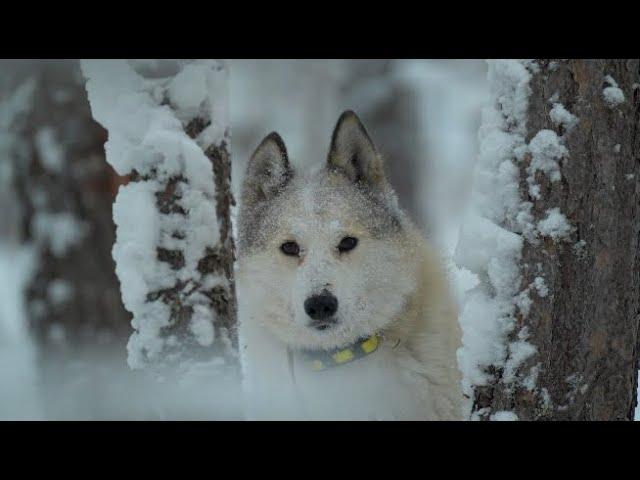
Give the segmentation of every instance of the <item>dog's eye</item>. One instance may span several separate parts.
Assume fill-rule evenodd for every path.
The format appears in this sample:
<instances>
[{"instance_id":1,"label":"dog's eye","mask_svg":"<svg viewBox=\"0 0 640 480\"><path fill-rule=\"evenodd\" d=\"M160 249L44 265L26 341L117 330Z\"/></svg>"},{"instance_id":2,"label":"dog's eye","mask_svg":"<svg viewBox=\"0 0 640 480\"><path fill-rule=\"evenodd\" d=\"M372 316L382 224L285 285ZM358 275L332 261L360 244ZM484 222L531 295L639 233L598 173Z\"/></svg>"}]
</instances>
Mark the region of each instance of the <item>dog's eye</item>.
<instances>
[{"instance_id":1,"label":"dog's eye","mask_svg":"<svg viewBox=\"0 0 640 480\"><path fill-rule=\"evenodd\" d=\"M298 256L300 251L300 247L299 246L296 242L292 241L290 241L283 243L280 248L282 252L286 255L293 256Z\"/></svg>"},{"instance_id":2,"label":"dog's eye","mask_svg":"<svg viewBox=\"0 0 640 480\"><path fill-rule=\"evenodd\" d=\"M349 251L355 248L358 242L357 238L351 237L344 237L340 242L338 246L338 251L343 252Z\"/></svg>"}]
</instances>

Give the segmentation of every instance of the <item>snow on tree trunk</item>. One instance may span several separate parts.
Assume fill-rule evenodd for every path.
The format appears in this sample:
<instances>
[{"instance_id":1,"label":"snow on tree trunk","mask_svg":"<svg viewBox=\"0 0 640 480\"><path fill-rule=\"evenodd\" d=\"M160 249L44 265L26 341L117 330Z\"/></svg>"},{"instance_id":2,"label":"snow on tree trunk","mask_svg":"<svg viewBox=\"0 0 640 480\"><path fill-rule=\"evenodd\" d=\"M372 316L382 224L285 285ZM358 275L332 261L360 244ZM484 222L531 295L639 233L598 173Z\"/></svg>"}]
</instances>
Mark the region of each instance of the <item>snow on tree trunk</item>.
<instances>
[{"instance_id":1,"label":"snow on tree trunk","mask_svg":"<svg viewBox=\"0 0 640 480\"><path fill-rule=\"evenodd\" d=\"M640 307L640 171L639 102L640 65L637 60L564 60L531 62L510 60L490 62L489 77L493 103L483 114L479 156L474 185L472 210L463 226L456 254L457 263L478 275L479 284L467 293L460 319L463 329L463 347L458 355L465 375L464 388L470 400L472 419L538 419L603 420L632 419L636 401Z\"/></svg>"},{"instance_id":2,"label":"snow on tree trunk","mask_svg":"<svg viewBox=\"0 0 640 480\"><path fill-rule=\"evenodd\" d=\"M109 139L105 145L107 160L120 175L129 175L131 182L120 188L114 206L114 220L118 230L113 252L124 305L133 315L134 332L128 344L128 361L132 368L186 367L194 361L209 360L235 368L236 332L235 328L236 308L233 274L234 248L229 211L234 202L230 189L230 170L227 90L228 70L223 62L210 60L188 61L111 61L81 61L94 118L109 130Z\"/></svg>"}]
</instances>

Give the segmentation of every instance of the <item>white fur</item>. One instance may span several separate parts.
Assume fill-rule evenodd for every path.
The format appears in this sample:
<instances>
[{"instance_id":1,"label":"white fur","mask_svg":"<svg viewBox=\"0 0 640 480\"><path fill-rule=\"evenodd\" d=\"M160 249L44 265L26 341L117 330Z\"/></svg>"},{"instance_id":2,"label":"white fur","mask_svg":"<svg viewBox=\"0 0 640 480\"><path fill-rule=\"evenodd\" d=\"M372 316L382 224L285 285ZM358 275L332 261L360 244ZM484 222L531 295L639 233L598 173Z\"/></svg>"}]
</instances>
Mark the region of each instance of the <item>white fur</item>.
<instances>
[{"instance_id":1,"label":"white fur","mask_svg":"<svg viewBox=\"0 0 640 480\"><path fill-rule=\"evenodd\" d=\"M241 349L250 418L306 419L461 419L461 402L460 379L455 356L460 336L456 315L449 298L445 277L428 245L413 229L403 233L403 238L385 241L370 239L362 231L359 245L343 259L333 254L331 248L337 241L331 226L345 225L343 220L293 216L281 220L309 229L307 238L299 233L299 242L305 245L304 262L282 255L278 248L280 238L275 238L272 246L239 260L237 272ZM358 338L382 331L385 338L379 350L368 356L323 372L311 372L298 352L303 348L318 347L330 348L351 343ZM304 299L327 283L339 300L339 325L329 331L318 332L308 327L302 306ZM293 353L293 366L289 358L289 351Z\"/></svg>"}]
</instances>

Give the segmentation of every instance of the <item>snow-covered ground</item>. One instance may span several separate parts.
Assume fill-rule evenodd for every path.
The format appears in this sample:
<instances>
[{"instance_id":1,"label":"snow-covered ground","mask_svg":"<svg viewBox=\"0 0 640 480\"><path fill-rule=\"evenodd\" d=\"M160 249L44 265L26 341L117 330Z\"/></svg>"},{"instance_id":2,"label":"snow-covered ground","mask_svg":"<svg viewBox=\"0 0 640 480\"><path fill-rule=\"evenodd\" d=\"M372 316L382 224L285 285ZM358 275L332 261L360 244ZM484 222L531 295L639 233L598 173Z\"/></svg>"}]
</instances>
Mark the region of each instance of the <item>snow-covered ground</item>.
<instances>
[{"instance_id":1,"label":"snow-covered ground","mask_svg":"<svg viewBox=\"0 0 640 480\"><path fill-rule=\"evenodd\" d=\"M49 380L48 384L59 382L64 385L64 397L54 397L43 385L36 348L27 328L24 313L23 290L31 272L33 257L30 249L0 242L0 420L80 419L91 420L127 419L131 420L212 419L233 419L242 418L239 384L232 382L221 384L209 374L205 365L185 379L167 379L161 384L138 372L130 370L126 364L126 349L110 352L95 352L95 355L65 362L60 368L48 370L64 372L59 378ZM93 393L86 385L100 385Z\"/></svg>"},{"instance_id":2,"label":"snow-covered ground","mask_svg":"<svg viewBox=\"0 0 640 480\"><path fill-rule=\"evenodd\" d=\"M17 419L34 420L41 419L43 414L39 391L34 346L29 334L24 315L23 291L32 267L32 251L27 247L19 247L5 243L0 243L0 410L0 419Z\"/></svg>"}]
</instances>

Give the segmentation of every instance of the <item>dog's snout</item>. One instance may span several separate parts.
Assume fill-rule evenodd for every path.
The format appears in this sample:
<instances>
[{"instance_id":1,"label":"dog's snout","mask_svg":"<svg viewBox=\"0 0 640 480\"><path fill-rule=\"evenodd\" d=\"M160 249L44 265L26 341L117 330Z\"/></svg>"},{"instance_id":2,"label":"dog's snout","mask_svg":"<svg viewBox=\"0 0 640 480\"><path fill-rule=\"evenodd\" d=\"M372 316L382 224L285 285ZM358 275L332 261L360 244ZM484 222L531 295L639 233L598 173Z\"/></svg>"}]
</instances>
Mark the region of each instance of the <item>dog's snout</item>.
<instances>
[{"instance_id":1,"label":"dog's snout","mask_svg":"<svg viewBox=\"0 0 640 480\"><path fill-rule=\"evenodd\" d=\"M335 296L325 291L318 295L314 295L308 298L304 303L304 309L308 316L315 320L327 320L335 314L338 308L338 301Z\"/></svg>"}]
</instances>

